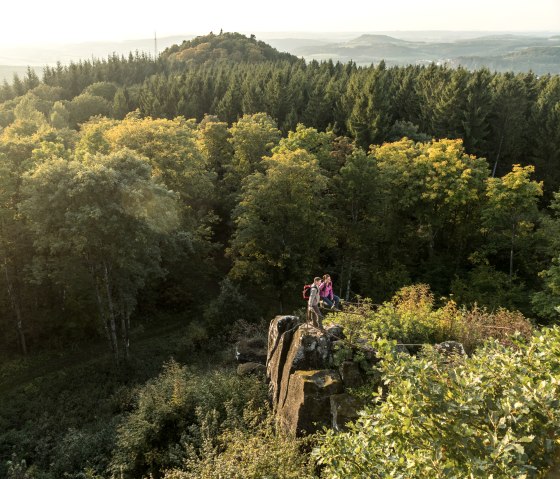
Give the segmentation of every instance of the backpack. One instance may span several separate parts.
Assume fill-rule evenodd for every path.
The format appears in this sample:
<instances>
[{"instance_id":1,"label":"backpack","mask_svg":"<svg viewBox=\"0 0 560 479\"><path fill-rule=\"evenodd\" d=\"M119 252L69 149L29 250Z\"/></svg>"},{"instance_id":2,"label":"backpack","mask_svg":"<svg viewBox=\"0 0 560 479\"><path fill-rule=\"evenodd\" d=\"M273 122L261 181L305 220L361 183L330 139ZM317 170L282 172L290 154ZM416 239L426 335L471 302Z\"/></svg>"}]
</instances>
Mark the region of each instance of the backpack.
<instances>
[{"instance_id":1,"label":"backpack","mask_svg":"<svg viewBox=\"0 0 560 479\"><path fill-rule=\"evenodd\" d=\"M304 300L308 300L310 296L310 290L314 285L313 283L311 284L305 284L303 287L302 296Z\"/></svg>"}]
</instances>

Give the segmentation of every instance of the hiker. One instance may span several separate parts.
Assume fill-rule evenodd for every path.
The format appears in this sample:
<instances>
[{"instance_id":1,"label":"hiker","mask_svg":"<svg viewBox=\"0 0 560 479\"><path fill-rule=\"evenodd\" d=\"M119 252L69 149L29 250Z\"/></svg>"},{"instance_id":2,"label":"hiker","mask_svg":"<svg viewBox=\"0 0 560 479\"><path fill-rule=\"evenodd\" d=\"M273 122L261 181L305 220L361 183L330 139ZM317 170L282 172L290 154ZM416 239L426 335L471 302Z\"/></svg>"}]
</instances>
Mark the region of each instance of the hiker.
<instances>
[{"instance_id":1,"label":"hiker","mask_svg":"<svg viewBox=\"0 0 560 479\"><path fill-rule=\"evenodd\" d=\"M322 282L319 288L320 294L321 299L326 307L336 310L340 310L340 298L334 294L333 289L333 284L330 275L324 274Z\"/></svg>"},{"instance_id":2,"label":"hiker","mask_svg":"<svg viewBox=\"0 0 560 479\"><path fill-rule=\"evenodd\" d=\"M313 284L310 289L308 302L307 313L307 322L311 322L312 324L320 329L323 329L322 322L323 316L319 309L320 293L319 289L321 282L321 277L315 277Z\"/></svg>"}]
</instances>

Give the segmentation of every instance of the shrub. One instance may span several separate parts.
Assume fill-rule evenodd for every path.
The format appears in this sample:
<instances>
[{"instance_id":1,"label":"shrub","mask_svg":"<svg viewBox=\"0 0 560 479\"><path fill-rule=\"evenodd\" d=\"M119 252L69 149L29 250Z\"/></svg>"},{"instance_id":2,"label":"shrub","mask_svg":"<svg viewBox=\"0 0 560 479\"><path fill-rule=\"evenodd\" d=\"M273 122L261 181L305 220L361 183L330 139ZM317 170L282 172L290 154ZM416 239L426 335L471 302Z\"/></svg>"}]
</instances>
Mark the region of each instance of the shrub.
<instances>
[{"instance_id":1,"label":"shrub","mask_svg":"<svg viewBox=\"0 0 560 479\"><path fill-rule=\"evenodd\" d=\"M346 337L352 342L358 339L379 337L397 340L406 344L427 344L450 340L455 340L463 343L467 351L471 351L486 338L493 337L507 344L510 336L517 332L526 337L530 335L532 328L531 323L519 312L512 312L501 308L494 312L490 312L475 305L470 309L463 307L459 308L455 302L449 299L442 307L436 308L434 297L427 285L419 284L400 289L391 301L384 303L376 308L369 300L365 300L356 305L351 306L345 311L334 316L334 320L344 328Z\"/></svg>"},{"instance_id":2,"label":"shrub","mask_svg":"<svg viewBox=\"0 0 560 479\"><path fill-rule=\"evenodd\" d=\"M488 342L471 357L449 358L428 347L418 358L391 352L391 348L384 348L381 370L389 391L384 402L377 406L367 407L347 433L326 432L314 454L324 469L324 478L367 478L404 477L412 479L449 478L484 478L504 479L540 477L550 466L560 447L558 432L560 425L560 328L553 328L534 335L528 343L518 342L514 348L502 345L496 340Z\"/></svg>"},{"instance_id":3,"label":"shrub","mask_svg":"<svg viewBox=\"0 0 560 479\"><path fill-rule=\"evenodd\" d=\"M163 372L156 378L150 381L138 391L136 406L119 427L117 433L116 445L111 463L112 472L119 477L142 477L149 474L159 478L163 470L179 466L184 458L183 450L185 445L196 449L202 446L201 421L212 414L218 427L227 417L242 416L243 410L250 401L264 402L266 398L266 389L261 382L253 378L241 378L229 371L217 371L200 373L172 361L165 365Z\"/></svg>"},{"instance_id":4,"label":"shrub","mask_svg":"<svg viewBox=\"0 0 560 479\"><path fill-rule=\"evenodd\" d=\"M313 477L313 466L308 455L301 451L307 440L291 438L280 433L275 429L273 416L267 407L259 409L251 406L246 408L242 417L229 424L218 437L204 436L203 446L197 455L192 453L182 469L175 469L166 473L165 479L218 479L222 478L253 479L267 478L290 479L309 478Z\"/></svg>"}]
</instances>

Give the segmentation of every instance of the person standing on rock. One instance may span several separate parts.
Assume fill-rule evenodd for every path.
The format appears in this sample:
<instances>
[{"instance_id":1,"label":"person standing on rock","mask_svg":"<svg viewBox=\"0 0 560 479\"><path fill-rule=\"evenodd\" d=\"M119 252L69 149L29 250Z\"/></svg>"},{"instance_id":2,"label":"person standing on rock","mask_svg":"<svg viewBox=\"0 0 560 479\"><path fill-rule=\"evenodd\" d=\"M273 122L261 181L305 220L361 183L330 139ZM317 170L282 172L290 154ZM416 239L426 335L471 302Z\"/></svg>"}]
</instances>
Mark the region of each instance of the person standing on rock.
<instances>
[{"instance_id":1,"label":"person standing on rock","mask_svg":"<svg viewBox=\"0 0 560 479\"><path fill-rule=\"evenodd\" d=\"M307 322L311 322L312 324L320 329L323 329L322 322L323 315L320 311L319 307L320 295L320 291L321 277L315 277L313 284L310 289L307 311Z\"/></svg>"}]
</instances>

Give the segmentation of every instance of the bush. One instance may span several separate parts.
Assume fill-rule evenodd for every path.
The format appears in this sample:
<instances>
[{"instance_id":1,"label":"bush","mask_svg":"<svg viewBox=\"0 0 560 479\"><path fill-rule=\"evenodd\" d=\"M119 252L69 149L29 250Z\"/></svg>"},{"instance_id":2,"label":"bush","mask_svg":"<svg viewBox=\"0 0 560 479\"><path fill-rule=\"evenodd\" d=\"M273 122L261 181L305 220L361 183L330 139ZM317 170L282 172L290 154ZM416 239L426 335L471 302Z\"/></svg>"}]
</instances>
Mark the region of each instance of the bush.
<instances>
[{"instance_id":1,"label":"bush","mask_svg":"<svg viewBox=\"0 0 560 479\"><path fill-rule=\"evenodd\" d=\"M486 265L478 265L463 278L456 277L451 284L451 290L454 296L455 300L463 304L471 305L476 304L484 306L491 310L495 310L502 306L511 309L527 305L528 297L528 290L525 285L515 277L510 278L509 274L496 270L494 267Z\"/></svg>"},{"instance_id":2,"label":"bush","mask_svg":"<svg viewBox=\"0 0 560 479\"><path fill-rule=\"evenodd\" d=\"M246 479L275 478L290 479L309 478L313 477L313 466L308 455L301 451L307 441L286 436L275 430L273 416L267 407L259 409L250 406L245 409L243 416L230 423L218 437L205 436L203 442L203 446L197 454L193 454L187 459L183 468L171 470L165 474L165 479L196 479L200 478L211 479L229 478Z\"/></svg>"},{"instance_id":3,"label":"bush","mask_svg":"<svg viewBox=\"0 0 560 479\"><path fill-rule=\"evenodd\" d=\"M202 447L202 423L209 415L215 418L216 427L220 427L227 417L242 416L243 410L250 401L265 402L267 394L266 388L262 382L252 378L241 378L229 371L219 371L198 373L173 361L166 364L162 373L139 390L135 407L118 428L116 445L110 467L117 477L141 477L150 474L158 478L165 469L180 466L185 456L184 451L185 447L196 449Z\"/></svg>"},{"instance_id":4,"label":"bush","mask_svg":"<svg viewBox=\"0 0 560 479\"><path fill-rule=\"evenodd\" d=\"M490 337L498 339L507 344L510 336L517 332L528 338L532 330L531 323L519 312L502 309L492 312L474 305L470 310L465 307L459 308L454 301L449 300L441 308L436 308L434 297L427 285L419 284L400 289L390 302L386 302L376 308L369 300L365 300L334 316L334 320L344 328L345 334L351 343L358 339L379 337L397 340L402 343L422 345L449 340L455 340L463 343L467 351L471 351L484 340Z\"/></svg>"},{"instance_id":5,"label":"bush","mask_svg":"<svg viewBox=\"0 0 560 479\"><path fill-rule=\"evenodd\" d=\"M222 329L226 325L231 324L235 321L243 320L245 323L257 321L258 317L257 311L253 303L241 291L238 285L233 282L229 278L225 278L220 285L220 293L210 302L205 310L204 315L205 322L218 329Z\"/></svg>"},{"instance_id":6,"label":"bush","mask_svg":"<svg viewBox=\"0 0 560 479\"><path fill-rule=\"evenodd\" d=\"M324 469L324 478L373 478L400 477L424 479L437 478L486 478L503 479L540 477L550 466L560 447L558 432L560 425L560 328L553 328L534 335L528 343L519 342L512 348L493 341L488 342L471 357L459 357L451 359L429 347L417 358L395 353L378 343L377 348L384 351L381 370L389 391L383 404L367 408L346 433L326 432L314 454Z\"/></svg>"}]
</instances>

